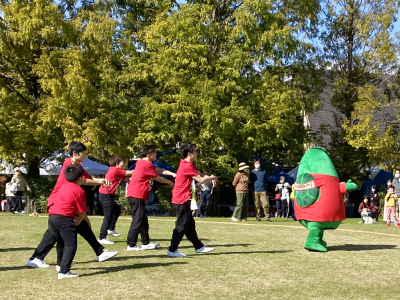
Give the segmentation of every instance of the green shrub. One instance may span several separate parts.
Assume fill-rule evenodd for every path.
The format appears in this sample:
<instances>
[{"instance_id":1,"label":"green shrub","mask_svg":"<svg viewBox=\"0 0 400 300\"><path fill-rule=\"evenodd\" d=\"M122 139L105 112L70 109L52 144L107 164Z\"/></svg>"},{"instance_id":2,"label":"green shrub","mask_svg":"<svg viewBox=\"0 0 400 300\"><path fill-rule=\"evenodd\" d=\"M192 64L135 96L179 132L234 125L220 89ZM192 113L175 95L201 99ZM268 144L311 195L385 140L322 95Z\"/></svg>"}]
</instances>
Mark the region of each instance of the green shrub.
<instances>
[{"instance_id":1,"label":"green shrub","mask_svg":"<svg viewBox=\"0 0 400 300\"><path fill-rule=\"evenodd\" d=\"M49 195L54 187L57 180L57 176L41 176L38 178L29 180L29 185L32 191L32 196L31 200L36 207L37 212L41 213L46 212L46 208Z\"/></svg>"},{"instance_id":2,"label":"green shrub","mask_svg":"<svg viewBox=\"0 0 400 300\"><path fill-rule=\"evenodd\" d=\"M131 208L127 198L125 195L125 190L124 186L121 186L117 188L115 195L115 200L118 205L120 205L121 209L121 214L124 215L130 215L131 213Z\"/></svg>"}]
</instances>

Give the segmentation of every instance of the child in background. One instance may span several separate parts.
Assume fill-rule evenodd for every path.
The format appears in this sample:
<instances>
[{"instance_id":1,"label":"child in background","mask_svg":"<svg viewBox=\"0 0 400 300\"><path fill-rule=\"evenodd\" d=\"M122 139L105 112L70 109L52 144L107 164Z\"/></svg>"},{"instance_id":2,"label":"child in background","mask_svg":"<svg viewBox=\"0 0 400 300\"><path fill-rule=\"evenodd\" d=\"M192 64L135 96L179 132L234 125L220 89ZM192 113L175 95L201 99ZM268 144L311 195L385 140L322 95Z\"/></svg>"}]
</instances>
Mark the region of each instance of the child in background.
<instances>
[{"instance_id":1,"label":"child in background","mask_svg":"<svg viewBox=\"0 0 400 300\"><path fill-rule=\"evenodd\" d=\"M388 190L388 192L385 197L386 210L387 220L387 226L389 226L392 218L396 227L399 227L398 221L395 214L395 206L398 201L398 197L397 196L394 192L394 188L393 187L389 187Z\"/></svg>"},{"instance_id":2,"label":"child in background","mask_svg":"<svg viewBox=\"0 0 400 300\"><path fill-rule=\"evenodd\" d=\"M289 188L290 186L288 182L285 182L283 186L282 193L281 202L282 200L282 217L288 218L288 205L290 200L289 197Z\"/></svg>"}]
</instances>

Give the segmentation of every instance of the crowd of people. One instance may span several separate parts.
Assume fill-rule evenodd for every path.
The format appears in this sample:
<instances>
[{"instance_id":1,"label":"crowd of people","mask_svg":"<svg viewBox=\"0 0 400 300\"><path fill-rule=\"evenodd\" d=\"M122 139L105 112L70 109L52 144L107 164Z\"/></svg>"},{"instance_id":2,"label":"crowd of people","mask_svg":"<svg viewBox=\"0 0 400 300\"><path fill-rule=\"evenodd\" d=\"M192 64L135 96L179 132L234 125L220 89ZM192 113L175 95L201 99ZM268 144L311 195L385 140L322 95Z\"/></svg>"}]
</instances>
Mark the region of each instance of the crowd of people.
<instances>
[{"instance_id":1,"label":"crowd of people","mask_svg":"<svg viewBox=\"0 0 400 300\"><path fill-rule=\"evenodd\" d=\"M270 210L269 198L267 195L267 177L266 170L261 168L261 164L259 159L254 159L254 169L249 173L249 166L243 162L239 164L238 171L235 176L232 184L235 188L236 194L236 205L231 220L234 221L246 221L248 216L249 198L249 192L251 192L253 196L255 211L255 216L257 221L261 221L263 211L263 217L265 221L270 222ZM296 221L294 210L294 196L293 189L288 182L285 182L285 177L281 176L280 181L275 187L275 195L276 211L274 216L278 218L291 218Z\"/></svg>"}]
</instances>

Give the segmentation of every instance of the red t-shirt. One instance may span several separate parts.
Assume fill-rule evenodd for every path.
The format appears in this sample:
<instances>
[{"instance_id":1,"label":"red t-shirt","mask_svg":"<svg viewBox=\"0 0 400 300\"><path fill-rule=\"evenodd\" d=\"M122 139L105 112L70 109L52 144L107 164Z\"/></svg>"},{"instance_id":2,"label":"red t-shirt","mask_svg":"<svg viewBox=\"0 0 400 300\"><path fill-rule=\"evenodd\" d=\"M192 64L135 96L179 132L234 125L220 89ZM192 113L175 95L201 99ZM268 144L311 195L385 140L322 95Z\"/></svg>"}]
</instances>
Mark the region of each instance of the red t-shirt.
<instances>
[{"instance_id":1,"label":"red t-shirt","mask_svg":"<svg viewBox=\"0 0 400 300\"><path fill-rule=\"evenodd\" d=\"M191 199L192 192L191 189L192 177L197 176L199 173L198 169L191 163L185 160L181 159L179 167L176 175L175 182L172 195L172 203L177 204L182 204Z\"/></svg>"},{"instance_id":2,"label":"red t-shirt","mask_svg":"<svg viewBox=\"0 0 400 300\"><path fill-rule=\"evenodd\" d=\"M68 182L61 186L59 190L53 197L54 203L49 209L49 215L56 214L71 217L75 217L77 212L82 213L87 212L86 198L86 194L82 188L74 183Z\"/></svg>"},{"instance_id":3,"label":"red t-shirt","mask_svg":"<svg viewBox=\"0 0 400 300\"><path fill-rule=\"evenodd\" d=\"M49 207L53 205L54 203L54 198L55 194L59 191L62 185L68 182L65 178L65 176L64 172L67 166L71 165L72 163L71 159L70 158L66 158L61 169L59 176L54 188L51 193L49 197L47 206L47 210L49 210ZM92 179L92 178L84 169L83 174L84 178L85 176L85 180L88 179ZM79 162L77 165L81 165Z\"/></svg>"},{"instance_id":4,"label":"red t-shirt","mask_svg":"<svg viewBox=\"0 0 400 300\"><path fill-rule=\"evenodd\" d=\"M105 174L105 179L109 180L111 182L111 186L107 187L101 186L99 189L99 193L104 194L114 195L117 188L119 184L120 180L124 178L126 173L126 170L120 169L116 167L110 167L106 175Z\"/></svg>"},{"instance_id":5,"label":"red t-shirt","mask_svg":"<svg viewBox=\"0 0 400 300\"><path fill-rule=\"evenodd\" d=\"M155 166L149 161L141 159L136 162L135 170L134 171L129 184L128 189L126 196L131 197L142 199L148 202L150 195L153 186L154 178L158 176Z\"/></svg>"}]
</instances>

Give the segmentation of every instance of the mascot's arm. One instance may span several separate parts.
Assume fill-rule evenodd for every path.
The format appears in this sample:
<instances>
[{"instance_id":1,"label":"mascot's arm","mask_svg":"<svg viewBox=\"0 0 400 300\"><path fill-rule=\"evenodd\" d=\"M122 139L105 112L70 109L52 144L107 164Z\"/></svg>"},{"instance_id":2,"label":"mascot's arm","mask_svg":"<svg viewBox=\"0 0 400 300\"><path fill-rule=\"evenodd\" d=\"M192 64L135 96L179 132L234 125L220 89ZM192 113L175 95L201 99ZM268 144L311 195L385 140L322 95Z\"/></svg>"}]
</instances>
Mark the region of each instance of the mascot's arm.
<instances>
[{"instance_id":1,"label":"mascot's arm","mask_svg":"<svg viewBox=\"0 0 400 300\"><path fill-rule=\"evenodd\" d=\"M355 183L354 184L350 178L346 183L343 182L339 184L339 187L340 191L342 194L353 191L357 189L357 185Z\"/></svg>"}]
</instances>

